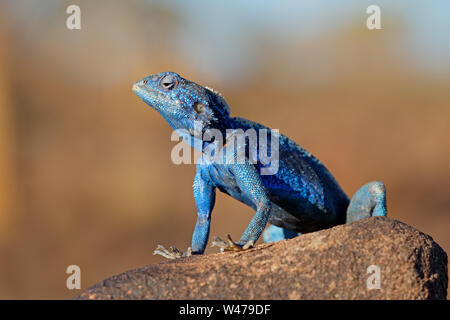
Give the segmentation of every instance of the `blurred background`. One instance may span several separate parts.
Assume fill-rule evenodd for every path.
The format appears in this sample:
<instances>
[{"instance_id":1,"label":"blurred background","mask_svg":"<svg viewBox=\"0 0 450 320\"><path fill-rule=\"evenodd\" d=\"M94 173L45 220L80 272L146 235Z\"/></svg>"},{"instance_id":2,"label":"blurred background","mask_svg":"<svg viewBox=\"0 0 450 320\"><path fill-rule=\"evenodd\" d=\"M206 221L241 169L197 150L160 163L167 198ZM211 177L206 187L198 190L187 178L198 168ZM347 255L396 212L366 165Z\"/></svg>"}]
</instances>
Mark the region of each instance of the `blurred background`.
<instances>
[{"instance_id":1,"label":"blurred background","mask_svg":"<svg viewBox=\"0 0 450 320\"><path fill-rule=\"evenodd\" d=\"M1 0L0 5L0 298L17 299L74 298L80 291L66 289L66 266L75 264L81 267L82 290L116 273L164 259L151 253L157 244L174 245L183 250L189 245L196 218L192 187L195 165L173 165L169 154L176 143L170 141L171 130L162 117L139 100L131 91L132 84L147 75L164 71L175 71L184 77L219 90L230 104L232 113L279 129L315 155L326 165L350 196L363 184L374 179L384 181L387 187L389 216L411 225L432 236L446 251L450 252L450 129L450 2L446 1L261 1L113 1ZM253 215L253 210L219 192L213 214L211 235L239 237ZM71 3L81 6L82 30L68 30L66 9ZM368 30L366 8L372 4L380 5L382 30ZM218 252L214 247L206 252Z\"/></svg>"}]
</instances>

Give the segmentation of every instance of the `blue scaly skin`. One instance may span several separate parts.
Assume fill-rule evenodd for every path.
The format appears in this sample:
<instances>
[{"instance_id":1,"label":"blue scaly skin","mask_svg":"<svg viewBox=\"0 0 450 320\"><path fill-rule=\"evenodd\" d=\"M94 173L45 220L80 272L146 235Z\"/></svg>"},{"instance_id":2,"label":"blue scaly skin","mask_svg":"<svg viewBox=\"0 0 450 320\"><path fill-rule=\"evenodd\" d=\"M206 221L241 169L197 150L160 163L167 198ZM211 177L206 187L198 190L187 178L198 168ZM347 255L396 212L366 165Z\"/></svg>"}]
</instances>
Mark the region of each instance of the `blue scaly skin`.
<instances>
[{"instance_id":1,"label":"blue scaly skin","mask_svg":"<svg viewBox=\"0 0 450 320\"><path fill-rule=\"evenodd\" d=\"M218 238L212 243L226 251L245 250L252 247L262 234L268 222L271 224L264 233L263 237L266 242L291 238L301 233L312 232L372 216L386 216L385 188L383 182L371 182L360 188L350 201L334 178L322 163L312 155L284 135L279 134L279 153L278 170L272 174L261 174L261 169L267 166L258 156L256 163L249 160L248 140L244 145L246 157L244 163L234 163L215 161L207 157L197 165L193 188L198 217L192 238L192 246L184 253L173 247L167 249L159 244L154 253L171 259L203 253L209 238L211 217L217 189L253 208L256 213L238 242L234 242L228 234L226 242ZM158 111L172 128L180 132L185 142L200 150L214 143L203 138L198 145L195 123L201 123L202 135L208 129L217 129L226 137L227 130L269 129L263 125L246 119L230 116L230 109L222 96L213 90L199 85L172 72L166 72L149 76L135 83L132 89L145 103ZM223 148L224 152L230 149L225 142ZM268 139L267 147L269 151L272 139ZM232 148L234 157L239 149ZM214 153L220 150L214 145Z\"/></svg>"}]
</instances>

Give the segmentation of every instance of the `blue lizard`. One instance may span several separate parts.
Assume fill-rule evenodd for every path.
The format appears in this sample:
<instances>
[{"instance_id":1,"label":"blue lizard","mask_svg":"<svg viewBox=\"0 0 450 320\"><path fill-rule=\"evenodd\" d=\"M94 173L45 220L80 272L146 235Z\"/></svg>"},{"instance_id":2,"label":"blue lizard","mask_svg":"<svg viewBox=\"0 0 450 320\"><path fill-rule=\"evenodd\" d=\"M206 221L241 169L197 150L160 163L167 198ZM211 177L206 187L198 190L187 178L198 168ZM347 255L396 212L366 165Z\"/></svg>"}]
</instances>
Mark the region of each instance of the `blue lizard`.
<instances>
[{"instance_id":1,"label":"blue lizard","mask_svg":"<svg viewBox=\"0 0 450 320\"><path fill-rule=\"evenodd\" d=\"M264 231L263 238L265 242L277 241L294 237L302 233L312 232L372 216L386 216L386 200L384 183L377 181L368 183L359 189L350 201L335 179L321 162L286 136L279 134L277 168L272 174L261 174L261 169L267 167L267 163L263 163L257 154L256 162L250 161L249 140L245 139L245 162L238 162L217 161L207 156L197 164L193 188L197 212L197 220L192 239L192 244L185 253L173 247L167 248L158 245L154 253L171 259L203 253L209 238L211 217L217 189L253 208L256 213L237 243L228 234L226 241L216 238L212 244L220 247L222 251L234 251L245 250L252 247ZM235 158L240 147L231 149L226 142L222 147L201 135L210 129L214 129L225 135L228 131L270 129L260 124L243 118L230 116L229 106L221 95L212 89L199 85L172 72L164 72L159 74L148 76L134 84L133 90L145 103L158 111L173 129L177 130L185 141L193 147L203 151L206 146L213 146L211 155L218 154L219 148ZM268 148L276 141L272 136L267 143ZM201 123L200 135L195 125ZM270 226L266 228L268 221Z\"/></svg>"}]
</instances>

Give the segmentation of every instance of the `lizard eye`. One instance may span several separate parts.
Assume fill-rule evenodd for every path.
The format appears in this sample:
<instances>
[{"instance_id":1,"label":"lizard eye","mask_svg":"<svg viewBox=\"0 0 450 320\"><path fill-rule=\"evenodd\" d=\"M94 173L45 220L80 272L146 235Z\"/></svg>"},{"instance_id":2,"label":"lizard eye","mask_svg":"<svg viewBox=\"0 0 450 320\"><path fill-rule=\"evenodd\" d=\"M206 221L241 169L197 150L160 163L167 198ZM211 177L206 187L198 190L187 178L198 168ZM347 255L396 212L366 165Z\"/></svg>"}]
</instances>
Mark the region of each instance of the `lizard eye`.
<instances>
[{"instance_id":1,"label":"lizard eye","mask_svg":"<svg viewBox=\"0 0 450 320\"><path fill-rule=\"evenodd\" d=\"M167 90L171 90L174 89L177 84L177 82L176 78L172 75L168 74L168 75L163 76L160 81L160 85L165 89Z\"/></svg>"},{"instance_id":2,"label":"lizard eye","mask_svg":"<svg viewBox=\"0 0 450 320\"><path fill-rule=\"evenodd\" d=\"M196 102L194 105L194 111L199 114L203 114L205 112L205 108L204 104L200 102Z\"/></svg>"}]
</instances>

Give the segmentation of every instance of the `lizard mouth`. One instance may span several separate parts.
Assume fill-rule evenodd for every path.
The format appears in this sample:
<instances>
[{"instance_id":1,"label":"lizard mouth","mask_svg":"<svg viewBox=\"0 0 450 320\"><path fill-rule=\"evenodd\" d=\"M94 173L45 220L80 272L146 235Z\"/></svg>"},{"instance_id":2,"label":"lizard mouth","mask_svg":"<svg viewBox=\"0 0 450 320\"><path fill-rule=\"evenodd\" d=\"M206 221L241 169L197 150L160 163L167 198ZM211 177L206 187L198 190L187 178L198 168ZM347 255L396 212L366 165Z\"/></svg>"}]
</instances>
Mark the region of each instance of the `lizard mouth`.
<instances>
[{"instance_id":1,"label":"lizard mouth","mask_svg":"<svg viewBox=\"0 0 450 320\"><path fill-rule=\"evenodd\" d=\"M136 84L133 84L132 91L136 93L137 93L141 91L140 87L141 88L138 84L134 83Z\"/></svg>"},{"instance_id":2,"label":"lizard mouth","mask_svg":"<svg viewBox=\"0 0 450 320\"><path fill-rule=\"evenodd\" d=\"M145 86L140 84L140 82L138 82L133 85L132 90L135 94L149 106L161 112L161 108L160 108L152 101L154 97L154 94L157 94L157 92Z\"/></svg>"},{"instance_id":3,"label":"lizard mouth","mask_svg":"<svg viewBox=\"0 0 450 320\"><path fill-rule=\"evenodd\" d=\"M142 86L137 83L135 83L132 88L132 91L142 99L146 98L150 95L146 92L148 91L142 87L144 86Z\"/></svg>"}]
</instances>

